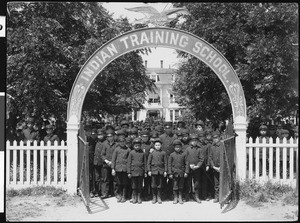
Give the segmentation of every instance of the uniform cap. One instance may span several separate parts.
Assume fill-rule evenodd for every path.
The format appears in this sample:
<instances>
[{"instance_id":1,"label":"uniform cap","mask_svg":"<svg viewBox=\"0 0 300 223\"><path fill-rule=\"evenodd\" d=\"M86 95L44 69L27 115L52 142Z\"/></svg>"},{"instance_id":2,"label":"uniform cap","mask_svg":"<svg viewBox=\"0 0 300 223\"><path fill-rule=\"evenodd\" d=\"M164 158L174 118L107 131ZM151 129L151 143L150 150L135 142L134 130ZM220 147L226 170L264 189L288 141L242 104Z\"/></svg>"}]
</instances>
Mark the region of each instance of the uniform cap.
<instances>
[{"instance_id":1,"label":"uniform cap","mask_svg":"<svg viewBox=\"0 0 300 223\"><path fill-rule=\"evenodd\" d=\"M141 144L142 142L141 138L137 137L133 139L132 144L139 143Z\"/></svg>"},{"instance_id":2,"label":"uniform cap","mask_svg":"<svg viewBox=\"0 0 300 223\"><path fill-rule=\"evenodd\" d=\"M266 125L261 125L259 128L259 130L267 130L268 129Z\"/></svg>"},{"instance_id":3,"label":"uniform cap","mask_svg":"<svg viewBox=\"0 0 300 223\"><path fill-rule=\"evenodd\" d=\"M96 136L97 133L97 129L95 128L93 128L91 134L95 134Z\"/></svg>"},{"instance_id":4,"label":"uniform cap","mask_svg":"<svg viewBox=\"0 0 300 223\"><path fill-rule=\"evenodd\" d=\"M198 134L199 137L204 137L206 135L205 131L199 131Z\"/></svg>"},{"instance_id":5,"label":"uniform cap","mask_svg":"<svg viewBox=\"0 0 300 223\"><path fill-rule=\"evenodd\" d=\"M220 132L219 131L215 131L212 133L212 137L219 137L220 136Z\"/></svg>"},{"instance_id":6,"label":"uniform cap","mask_svg":"<svg viewBox=\"0 0 300 223\"><path fill-rule=\"evenodd\" d=\"M121 126L126 125L128 125L128 122L126 120L122 120L124 121L121 121Z\"/></svg>"},{"instance_id":7,"label":"uniform cap","mask_svg":"<svg viewBox=\"0 0 300 223\"><path fill-rule=\"evenodd\" d=\"M198 135L194 133L193 132L190 136L191 141L193 139L198 139Z\"/></svg>"},{"instance_id":8,"label":"uniform cap","mask_svg":"<svg viewBox=\"0 0 300 223\"><path fill-rule=\"evenodd\" d=\"M158 142L162 143L161 139L158 137L159 138L155 138L153 141L154 145L157 141Z\"/></svg>"},{"instance_id":9,"label":"uniform cap","mask_svg":"<svg viewBox=\"0 0 300 223\"><path fill-rule=\"evenodd\" d=\"M186 134L188 135L189 133L189 129L182 129L180 130L183 135Z\"/></svg>"},{"instance_id":10,"label":"uniform cap","mask_svg":"<svg viewBox=\"0 0 300 223\"><path fill-rule=\"evenodd\" d=\"M105 131L101 129L98 129L97 132L98 135L105 135Z\"/></svg>"},{"instance_id":11,"label":"uniform cap","mask_svg":"<svg viewBox=\"0 0 300 223\"><path fill-rule=\"evenodd\" d=\"M151 138L158 138L159 136L158 132L154 131L152 132L151 133Z\"/></svg>"},{"instance_id":12,"label":"uniform cap","mask_svg":"<svg viewBox=\"0 0 300 223\"><path fill-rule=\"evenodd\" d=\"M286 129L282 129L281 132L281 134L289 134L289 131Z\"/></svg>"},{"instance_id":13,"label":"uniform cap","mask_svg":"<svg viewBox=\"0 0 300 223\"><path fill-rule=\"evenodd\" d=\"M48 126L47 124L45 128L48 129L53 129L53 125L49 124Z\"/></svg>"},{"instance_id":14,"label":"uniform cap","mask_svg":"<svg viewBox=\"0 0 300 223\"><path fill-rule=\"evenodd\" d=\"M205 131L206 135L211 135L213 131L211 130L213 129L208 128L210 129L206 129Z\"/></svg>"},{"instance_id":15,"label":"uniform cap","mask_svg":"<svg viewBox=\"0 0 300 223\"><path fill-rule=\"evenodd\" d=\"M175 146L176 145L182 145L182 142L179 140L177 139L173 141L173 145Z\"/></svg>"},{"instance_id":16,"label":"uniform cap","mask_svg":"<svg viewBox=\"0 0 300 223\"><path fill-rule=\"evenodd\" d=\"M130 137L126 137L125 139L126 143L132 143L132 138Z\"/></svg>"},{"instance_id":17,"label":"uniform cap","mask_svg":"<svg viewBox=\"0 0 300 223\"><path fill-rule=\"evenodd\" d=\"M125 135L125 131L121 129L119 130L117 130L116 133L118 136L123 135Z\"/></svg>"},{"instance_id":18,"label":"uniform cap","mask_svg":"<svg viewBox=\"0 0 300 223\"><path fill-rule=\"evenodd\" d=\"M110 129L114 130L114 127L111 125L107 125L106 128L106 130Z\"/></svg>"},{"instance_id":19,"label":"uniform cap","mask_svg":"<svg viewBox=\"0 0 300 223\"><path fill-rule=\"evenodd\" d=\"M164 126L172 126L172 122L166 122L165 121Z\"/></svg>"},{"instance_id":20,"label":"uniform cap","mask_svg":"<svg viewBox=\"0 0 300 223\"><path fill-rule=\"evenodd\" d=\"M182 136L182 131L180 130L178 130L174 133L178 136Z\"/></svg>"},{"instance_id":21,"label":"uniform cap","mask_svg":"<svg viewBox=\"0 0 300 223\"><path fill-rule=\"evenodd\" d=\"M155 129L156 130L159 132L163 131L163 126L159 125L160 126L156 126Z\"/></svg>"},{"instance_id":22,"label":"uniform cap","mask_svg":"<svg viewBox=\"0 0 300 223\"><path fill-rule=\"evenodd\" d=\"M150 132L149 131L144 129L144 131L143 129L140 133L141 136L145 135L150 136Z\"/></svg>"},{"instance_id":23,"label":"uniform cap","mask_svg":"<svg viewBox=\"0 0 300 223\"><path fill-rule=\"evenodd\" d=\"M138 129L135 127L133 128L132 128L129 130L130 134L137 134L138 133Z\"/></svg>"},{"instance_id":24,"label":"uniform cap","mask_svg":"<svg viewBox=\"0 0 300 223\"><path fill-rule=\"evenodd\" d=\"M201 120L200 120L196 122L196 125L199 125L204 126L204 122Z\"/></svg>"},{"instance_id":25,"label":"uniform cap","mask_svg":"<svg viewBox=\"0 0 300 223\"><path fill-rule=\"evenodd\" d=\"M107 135L112 134L113 136L115 132L113 131L115 130L110 129L109 128L106 132Z\"/></svg>"}]
</instances>

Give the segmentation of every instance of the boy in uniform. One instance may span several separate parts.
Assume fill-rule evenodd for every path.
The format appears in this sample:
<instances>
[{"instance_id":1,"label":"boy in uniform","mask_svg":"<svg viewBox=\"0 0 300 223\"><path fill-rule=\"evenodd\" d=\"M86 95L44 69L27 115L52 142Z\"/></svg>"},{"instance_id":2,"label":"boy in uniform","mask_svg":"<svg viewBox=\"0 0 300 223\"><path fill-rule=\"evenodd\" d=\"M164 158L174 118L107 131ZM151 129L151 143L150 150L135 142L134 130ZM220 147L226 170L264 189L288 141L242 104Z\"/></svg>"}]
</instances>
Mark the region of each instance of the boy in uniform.
<instances>
[{"instance_id":1,"label":"boy in uniform","mask_svg":"<svg viewBox=\"0 0 300 223\"><path fill-rule=\"evenodd\" d=\"M182 193L184 185L184 178L185 180L188 176L189 170L189 165L186 154L182 150L182 145L181 141L177 139L178 140L174 140L173 144L174 148L175 151L169 156L168 165L168 173L170 178L173 179L173 203L175 204L179 201L180 204L183 204L182 195Z\"/></svg>"},{"instance_id":2,"label":"boy in uniform","mask_svg":"<svg viewBox=\"0 0 300 223\"><path fill-rule=\"evenodd\" d=\"M210 166L213 171L214 187L214 198L213 202L215 203L219 201L219 187L220 169L220 157L222 150L220 139L220 132L218 131L214 131L212 135L213 137L213 143L210 148L209 153L209 158L208 156Z\"/></svg>"},{"instance_id":3,"label":"boy in uniform","mask_svg":"<svg viewBox=\"0 0 300 223\"><path fill-rule=\"evenodd\" d=\"M154 140L154 151L150 154L148 158L147 165L148 174L151 178L152 193L153 197L152 203L155 205L156 201L160 204L162 203L161 196L161 190L163 181L164 180L162 179L167 177L167 157L165 151L161 151L161 140L158 138Z\"/></svg>"},{"instance_id":4,"label":"boy in uniform","mask_svg":"<svg viewBox=\"0 0 300 223\"><path fill-rule=\"evenodd\" d=\"M104 162L102 168L102 174L101 172L102 180L102 188L103 198L105 198L109 197L109 191L112 195L113 193L113 178L111 174L112 173L111 166L111 161L113 152L118 145L115 141L115 139L114 130L110 129L109 128L106 132L107 140L103 143L103 147L101 153L101 157Z\"/></svg>"},{"instance_id":5,"label":"boy in uniform","mask_svg":"<svg viewBox=\"0 0 300 223\"><path fill-rule=\"evenodd\" d=\"M132 143L133 143L134 150L132 150L129 154L127 164L127 170L128 178L131 179L131 185L133 193L133 201L132 203L134 204L138 202L140 204L142 203L141 196L142 189L143 183L143 178L147 176L146 172L146 166L147 166L145 153L141 150L141 146L142 142L140 138L135 138Z\"/></svg>"},{"instance_id":6,"label":"boy in uniform","mask_svg":"<svg viewBox=\"0 0 300 223\"><path fill-rule=\"evenodd\" d=\"M93 159L95 174L95 196L100 196L105 194L100 194L102 193L101 188L101 183L102 179L101 175L102 167L104 162L102 158L101 157L101 153L103 148L103 144L105 140L105 131L101 129L98 129L97 132L97 142L95 147L94 160Z\"/></svg>"},{"instance_id":7,"label":"boy in uniform","mask_svg":"<svg viewBox=\"0 0 300 223\"><path fill-rule=\"evenodd\" d=\"M199 146L198 135L193 133L190 137L190 146L186 149L185 153L186 153L190 168L189 171L188 179L188 183L186 186L186 200L189 200L189 196L193 191L194 190L194 197L197 203L201 203L201 201L199 197L200 181L200 169L202 165L204 162L204 155L200 149ZM194 188L193 187L192 189L192 181L194 184Z\"/></svg>"},{"instance_id":8,"label":"boy in uniform","mask_svg":"<svg viewBox=\"0 0 300 223\"><path fill-rule=\"evenodd\" d=\"M126 201L126 195L128 182L127 171L127 161L129 154L130 150L131 149L126 146L125 135L119 134L118 141L118 145L114 151L112 157L112 175L117 177L116 178L118 191L116 192L119 196L117 202L122 202L122 203Z\"/></svg>"}]
</instances>

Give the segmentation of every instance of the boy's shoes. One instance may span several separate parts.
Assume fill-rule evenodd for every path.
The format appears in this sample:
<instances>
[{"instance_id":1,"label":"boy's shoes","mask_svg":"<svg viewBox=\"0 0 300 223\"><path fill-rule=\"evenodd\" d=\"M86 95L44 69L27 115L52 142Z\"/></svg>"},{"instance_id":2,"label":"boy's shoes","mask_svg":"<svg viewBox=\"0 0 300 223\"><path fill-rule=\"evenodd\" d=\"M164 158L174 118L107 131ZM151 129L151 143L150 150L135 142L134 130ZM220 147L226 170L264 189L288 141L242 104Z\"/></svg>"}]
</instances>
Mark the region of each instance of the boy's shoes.
<instances>
[{"instance_id":1,"label":"boy's shoes","mask_svg":"<svg viewBox=\"0 0 300 223\"><path fill-rule=\"evenodd\" d=\"M214 198L213 203L215 203L219 202L219 199L215 199Z\"/></svg>"}]
</instances>

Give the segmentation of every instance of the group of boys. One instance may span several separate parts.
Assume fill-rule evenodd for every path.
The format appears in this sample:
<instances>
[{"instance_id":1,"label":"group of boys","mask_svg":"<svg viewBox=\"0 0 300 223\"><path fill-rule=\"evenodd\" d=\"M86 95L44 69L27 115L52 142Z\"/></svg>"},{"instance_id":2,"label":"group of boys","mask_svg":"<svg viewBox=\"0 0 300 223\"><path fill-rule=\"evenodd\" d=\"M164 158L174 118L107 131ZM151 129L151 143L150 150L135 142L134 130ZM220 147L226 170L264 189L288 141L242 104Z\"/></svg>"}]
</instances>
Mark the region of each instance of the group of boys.
<instances>
[{"instance_id":1,"label":"group of boys","mask_svg":"<svg viewBox=\"0 0 300 223\"><path fill-rule=\"evenodd\" d=\"M150 200L152 197L152 203L162 203L163 200L173 199L173 204L182 203L193 198L197 203L201 203L201 200L209 200L214 198L214 202L219 202L219 184L221 140L221 133L217 130L214 131L210 128L205 129L205 124L201 121L196 122L194 129L185 128L183 121L174 126L172 122L164 122L164 124L153 128L146 126L142 129L132 126L126 121L122 121L120 127L116 126L108 125L104 127L91 129L91 133L88 137L90 160L90 196L100 196L104 198L111 196L116 196L118 202L125 202L128 200L133 203L142 203L142 200Z\"/></svg>"}]
</instances>

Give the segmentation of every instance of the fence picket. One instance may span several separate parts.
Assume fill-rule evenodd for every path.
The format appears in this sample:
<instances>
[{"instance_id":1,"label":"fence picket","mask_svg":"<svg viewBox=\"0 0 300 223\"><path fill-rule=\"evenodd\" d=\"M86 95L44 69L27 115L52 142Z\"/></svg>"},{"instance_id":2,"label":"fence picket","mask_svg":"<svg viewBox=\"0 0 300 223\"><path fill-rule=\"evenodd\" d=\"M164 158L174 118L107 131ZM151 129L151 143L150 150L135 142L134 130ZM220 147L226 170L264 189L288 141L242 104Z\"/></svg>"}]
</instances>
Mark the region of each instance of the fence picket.
<instances>
[{"instance_id":1,"label":"fence picket","mask_svg":"<svg viewBox=\"0 0 300 223\"><path fill-rule=\"evenodd\" d=\"M57 181L57 174L58 176L57 172L58 168L57 169L58 163L57 151L58 152L57 150L54 150L54 184L57 184L58 179Z\"/></svg>"},{"instance_id":2,"label":"fence picket","mask_svg":"<svg viewBox=\"0 0 300 223\"><path fill-rule=\"evenodd\" d=\"M285 182L287 178L287 147L283 147L283 181ZM284 145L285 143L286 145L287 140L285 137L283 140Z\"/></svg>"},{"instance_id":3,"label":"fence picket","mask_svg":"<svg viewBox=\"0 0 300 223\"><path fill-rule=\"evenodd\" d=\"M37 150L33 150L33 160L34 158L33 163L33 172L34 170L33 177L33 183L36 184L37 184Z\"/></svg>"},{"instance_id":4,"label":"fence picket","mask_svg":"<svg viewBox=\"0 0 300 223\"><path fill-rule=\"evenodd\" d=\"M255 177L258 181L259 177L259 171L260 173L259 164L259 158L260 160L259 153L259 149L260 149L259 147L255 147ZM256 141L256 145L258 141L258 140L257 138Z\"/></svg>"},{"instance_id":5,"label":"fence picket","mask_svg":"<svg viewBox=\"0 0 300 223\"><path fill-rule=\"evenodd\" d=\"M262 150L262 175L264 182L266 179L266 147L263 147ZM262 141L263 144L266 145L266 138L264 137Z\"/></svg>"},{"instance_id":6,"label":"fence picket","mask_svg":"<svg viewBox=\"0 0 300 223\"><path fill-rule=\"evenodd\" d=\"M20 183L23 184L24 177L23 173L24 169L24 150L20 150Z\"/></svg>"},{"instance_id":7,"label":"fence picket","mask_svg":"<svg viewBox=\"0 0 300 223\"><path fill-rule=\"evenodd\" d=\"M44 170L44 150L41 150L40 153L40 180L41 184L44 184L44 173L45 175Z\"/></svg>"},{"instance_id":8,"label":"fence picket","mask_svg":"<svg viewBox=\"0 0 300 223\"><path fill-rule=\"evenodd\" d=\"M249 178L252 179L253 177L253 147L249 147ZM253 139L251 137L249 140L249 143L253 143Z\"/></svg>"},{"instance_id":9,"label":"fence picket","mask_svg":"<svg viewBox=\"0 0 300 223\"><path fill-rule=\"evenodd\" d=\"M10 182L10 150L8 150L6 153L6 181L9 182ZM7 149L11 149L10 148L10 143L11 142L7 141L6 146Z\"/></svg>"},{"instance_id":10,"label":"fence picket","mask_svg":"<svg viewBox=\"0 0 300 223\"><path fill-rule=\"evenodd\" d=\"M30 184L31 179L30 178L30 171L31 167L30 162L30 151L28 148L26 151L27 160L26 158L26 166L27 176L26 178L27 184Z\"/></svg>"},{"instance_id":11,"label":"fence picket","mask_svg":"<svg viewBox=\"0 0 300 223\"><path fill-rule=\"evenodd\" d=\"M16 184L17 178L17 152L14 148L13 153L13 183Z\"/></svg>"},{"instance_id":12,"label":"fence picket","mask_svg":"<svg viewBox=\"0 0 300 223\"><path fill-rule=\"evenodd\" d=\"M276 180L279 181L280 179L280 148L278 147L276 147ZM279 144L279 139L277 136L276 140L276 144Z\"/></svg>"},{"instance_id":13,"label":"fence picket","mask_svg":"<svg viewBox=\"0 0 300 223\"><path fill-rule=\"evenodd\" d=\"M274 147L269 147L269 179L273 179L273 155ZM270 144L273 144L273 139L271 136L269 143L270 141Z\"/></svg>"}]
</instances>

